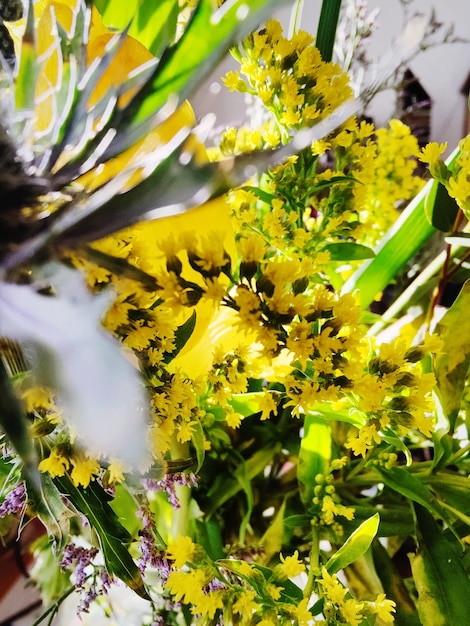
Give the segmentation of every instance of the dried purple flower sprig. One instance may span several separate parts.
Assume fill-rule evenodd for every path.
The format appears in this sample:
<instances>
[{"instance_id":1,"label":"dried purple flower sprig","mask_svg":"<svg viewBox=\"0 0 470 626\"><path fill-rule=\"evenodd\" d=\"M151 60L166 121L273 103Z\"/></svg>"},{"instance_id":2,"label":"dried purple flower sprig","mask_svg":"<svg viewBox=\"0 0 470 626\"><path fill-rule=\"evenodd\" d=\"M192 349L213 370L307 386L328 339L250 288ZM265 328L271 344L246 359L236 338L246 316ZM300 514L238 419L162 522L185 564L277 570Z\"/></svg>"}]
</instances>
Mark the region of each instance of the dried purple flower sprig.
<instances>
[{"instance_id":1,"label":"dried purple flower sprig","mask_svg":"<svg viewBox=\"0 0 470 626\"><path fill-rule=\"evenodd\" d=\"M91 603L99 596L106 595L113 581L103 565L97 565L94 561L99 552L97 548L93 547L88 548L71 543L66 545L63 551L62 559L59 564L64 569L72 569L73 573L73 580L76 590L81 594L80 602L77 608L77 614L88 613Z\"/></svg>"},{"instance_id":2,"label":"dried purple flower sprig","mask_svg":"<svg viewBox=\"0 0 470 626\"><path fill-rule=\"evenodd\" d=\"M26 505L26 490L24 482L19 482L6 496L4 500L0 505L0 518L4 518L9 515L17 515L22 513Z\"/></svg>"},{"instance_id":3,"label":"dried purple flower sprig","mask_svg":"<svg viewBox=\"0 0 470 626\"><path fill-rule=\"evenodd\" d=\"M177 473L173 474L166 474L162 480L147 479L149 478L143 479L142 484L145 489L152 492L166 492L168 496L168 500L174 509L179 509L180 505L176 490L176 486L197 487L198 485L198 477L193 473Z\"/></svg>"}]
</instances>

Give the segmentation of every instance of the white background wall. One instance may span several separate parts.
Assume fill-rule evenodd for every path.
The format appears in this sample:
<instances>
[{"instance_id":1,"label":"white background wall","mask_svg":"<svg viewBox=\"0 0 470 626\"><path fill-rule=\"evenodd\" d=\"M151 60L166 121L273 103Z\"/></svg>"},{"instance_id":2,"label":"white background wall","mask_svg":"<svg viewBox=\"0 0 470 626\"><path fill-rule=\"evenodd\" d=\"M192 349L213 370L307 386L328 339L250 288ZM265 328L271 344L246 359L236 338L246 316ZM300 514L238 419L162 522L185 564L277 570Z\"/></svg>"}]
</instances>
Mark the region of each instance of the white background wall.
<instances>
[{"instance_id":1,"label":"white background wall","mask_svg":"<svg viewBox=\"0 0 470 626\"><path fill-rule=\"evenodd\" d=\"M433 102L431 126L431 139L440 142L449 141L449 152L463 135L464 121L467 104L465 96L461 94L461 89L470 71L470 43L454 43L441 46L422 52L408 65L431 97ZM390 51L393 40L399 37L404 27L401 6L399 0L368 0L369 10L379 7L378 26L370 42L371 55L379 60L383 59ZM217 124L221 126L241 124L245 118L245 107L242 95L231 93L223 86L217 94L211 93L205 85L194 100L193 104L198 115L211 110L217 113ZM446 25L454 24L456 36L470 40L470 0L413 0L412 10L429 16L434 6L438 20ZM384 125L392 114L394 101L392 93L384 93L376 98L370 111L377 125ZM301 28L312 33L316 32L321 4L320 0L304 0ZM223 63L217 72L210 78L209 85L215 83L220 87L220 77L229 69L237 67L233 59ZM277 13L287 31L290 14L290 4Z\"/></svg>"}]
</instances>

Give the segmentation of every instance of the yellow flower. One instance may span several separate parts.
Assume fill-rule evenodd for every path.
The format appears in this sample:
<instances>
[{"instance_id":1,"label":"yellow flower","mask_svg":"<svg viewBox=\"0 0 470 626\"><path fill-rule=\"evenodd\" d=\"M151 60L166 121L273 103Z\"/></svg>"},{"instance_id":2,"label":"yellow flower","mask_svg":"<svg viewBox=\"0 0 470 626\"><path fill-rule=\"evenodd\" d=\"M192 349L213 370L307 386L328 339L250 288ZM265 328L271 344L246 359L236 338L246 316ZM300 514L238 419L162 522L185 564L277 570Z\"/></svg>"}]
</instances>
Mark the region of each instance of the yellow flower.
<instances>
[{"instance_id":1,"label":"yellow flower","mask_svg":"<svg viewBox=\"0 0 470 626\"><path fill-rule=\"evenodd\" d=\"M443 143L431 142L422 148L421 152L419 155L419 159L423 162L433 165L441 159L441 155L444 153L447 148L447 142Z\"/></svg>"},{"instance_id":2,"label":"yellow flower","mask_svg":"<svg viewBox=\"0 0 470 626\"><path fill-rule=\"evenodd\" d=\"M341 606L340 610L345 623L346 623L350 626L360 626L363 620L363 616L362 611L364 608L364 603L359 602L351 597L345 601Z\"/></svg>"},{"instance_id":3,"label":"yellow flower","mask_svg":"<svg viewBox=\"0 0 470 626\"><path fill-rule=\"evenodd\" d=\"M167 548L167 557L174 562L175 567L179 569L187 562L191 562L195 553L195 545L189 536L183 536L179 535L174 543L170 544Z\"/></svg>"},{"instance_id":4,"label":"yellow flower","mask_svg":"<svg viewBox=\"0 0 470 626\"><path fill-rule=\"evenodd\" d=\"M46 389L45 387L35 386L26 390L22 393L22 397L25 403L26 412L31 412L40 408L47 410L50 410L54 408L53 398L50 390Z\"/></svg>"},{"instance_id":5,"label":"yellow flower","mask_svg":"<svg viewBox=\"0 0 470 626\"><path fill-rule=\"evenodd\" d=\"M262 395L256 398L258 405L258 409L262 412L260 420L265 420L269 418L271 414L277 415L277 411L278 409L277 404L274 399L273 393L268 392L270 391L265 390Z\"/></svg>"},{"instance_id":6,"label":"yellow flower","mask_svg":"<svg viewBox=\"0 0 470 626\"><path fill-rule=\"evenodd\" d=\"M276 576L278 580L283 580L294 577L305 571L305 566L298 558L298 550L296 550L293 555L284 557L281 552L280 557L281 564L277 565L275 569Z\"/></svg>"},{"instance_id":7,"label":"yellow flower","mask_svg":"<svg viewBox=\"0 0 470 626\"><path fill-rule=\"evenodd\" d=\"M224 593L221 591L210 591L205 593L200 592L197 598L193 601L193 605L190 611L194 614L200 614L206 616L211 619L215 616L216 611L224 608Z\"/></svg>"},{"instance_id":8,"label":"yellow flower","mask_svg":"<svg viewBox=\"0 0 470 626\"><path fill-rule=\"evenodd\" d=\"M385 594L382 593L377 596L375 602L371 603L371 607L372 611L378 615L379 619L386 623L393 623L394 621L393 613L395 612L396 603L393 601L386 598Z\"/></svg>"},{"instance_id":9,"label":"yellow flower","mask_svg":"<svg viewBox=\"0 0 470 626\"><path fill-rule=\"evenodd\" d=\"M297 620L299 626L308 626L312 623L313 619L313 615L311 613L308 609L309 598L305 598L296 606L294 614Z\"/></svg>"},{"instance_id":10,"label":"yellow flower","mask_svg":"<svg viewBox=\"0 0 470 626\"><path fill-rule=\"evenodd\" d=\"M234 411L229 406L228 408L227 406L225 419L228 426L231 428L235 429L239 427L243 419L243 415Z\"/></svg>"},{"instance_id":11,"label":"yellow flower","mask_svg":"<svg viewBox=\"0 0 470 626\"><path fill-rule=\"evenodd\" d=\"M255 600L256 595L254 591L243 590L236 594L236 600L233 605L233 611L240 614L244 620L249 620L251 617L253 612L258 606Z\"/></svg>"},{"instance_id":12,"label":"yellow flower","mask_svg":"<svg viewBox=\"0 0 470 626\"><path fill-rule=\"evenodd\" d=\"M75 486L81 485L82 487L86 488L93 479L94 481L96 474L100 471L100 466L97 460L91 457L81 457L72 459L73 467L70 476Z\"/></svg>"},{"instance_id":13,"label":"yellow flower","mask_svg":"<svg viewBox=\"0 0 470 626\"><path fill-rule=\"evenodd\" d=\"M109 477L109 481L112 483L118 482L119 483L124 481L125 479L123 472L124 470L122 463L117 459L113 459L110 463L108 467Z\"/></svg>"},{"instance_id":14,"label":"yellow flower","mask_svg":"<svg viewBox=\"0 0 470 626\"><path fill-rule=\"evenodd\" d=\"M70 462L69 459L62 455L59 450L53 449L50 455L39 463L39 470L42 472L46 472L50 474L52 478L57 477L63 476L70 466Z\"/></svg>"}]
</instances>

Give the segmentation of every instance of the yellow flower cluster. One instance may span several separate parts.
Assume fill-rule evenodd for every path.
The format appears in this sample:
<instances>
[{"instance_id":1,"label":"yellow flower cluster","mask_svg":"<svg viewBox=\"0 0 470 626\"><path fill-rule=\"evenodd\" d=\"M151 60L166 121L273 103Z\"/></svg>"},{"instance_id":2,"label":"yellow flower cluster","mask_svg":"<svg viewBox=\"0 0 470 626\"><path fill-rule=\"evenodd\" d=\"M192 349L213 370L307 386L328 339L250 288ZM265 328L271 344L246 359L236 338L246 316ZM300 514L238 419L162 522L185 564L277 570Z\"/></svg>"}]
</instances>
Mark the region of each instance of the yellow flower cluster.
<instances>
[{"instance_id":1,"label":"yellow flower cluster","mask_svg":"<svg viewBox=\"0 0 470 626\"><path fill-rule=\"evenodd\" d=\"M326 116L353 94L348 84L348 78L336 64L323 62L312 36L301 30L288 39L283 36L281 24L273 19L268 21L263 29L247 38L243 43L243 53L239 57L242 73L247 79L242 79L239 71L228 73L224 81L229 90L246 92L259 98L267 109L271 112L282 129L297 129L311 125Z\"/></svg>"},{"instance_id":2,"label":"yellow flower cluster","mask_svg":"<svg viewBox=\"0 0 470 626\"><path fill-rule=\"evenodd\" d=\"M231 560L219 562L213 562L203 549L186 536L179 536L176 541L168 546L166 554L173 565L165 586L175 601L188 605L192 614L200 617L202 624L206 620L226 619L231 622L235 618L239 624L248 626L254 623L267 625L280 623L294 626L307 626L312 623L313 617L308 608L309 599L305 598L295 604L287 601L282 595L286 581L304 572L306 567L299 559L298 550L289 556L280 555L280 562L273 570L271 575L265 578L263 570L248 562Z\"/></svg>"},{"instance_id":3,"label":"yellow flower cluster","mask_svg":"<svg viewBox=\"0 0 470 626\"><path fill-rule=\"evenodd\" d=\"M263 29L247 38L242 45L243 53L234 52L242 69L227 74L222 82L231 90L249 94L258 98L269 115L268 119L254 128L228 128L222 134L218 148L213 154L231 155L275 148L289 138L291 129L297 129L314 124L328 115L338 106L352 95L347 76L335 64L323 61L311 35L301 30L289 39L283 37L281 24L276 20L269 20Z\"/></svg>"},{"instance_id":4,"label":"yellow flower cluster","mask_svg":"<svg viewBox=\"0 0 470 626\"><path fill-rule=\"evenodd\" d=\"M415 173L418 145L409 128L397 120L392 120L388 128L376 130L372 124L351 118L337 131L329 136L327 141L315 142L310 151L305 151L270 172L260 181L263 193L253 193L249 188L233 191L229 196L229 202L243 239L250 243L256 238L258 250L268 242L289 255L307 256L326 269L330 260L328 245L349 242L356 242L373 247L398 216L401 205L412 197L424 183Z\"/></svg>"},{"instance_id":5,"label":"yellow flower cluster","mask_svg":"<svg viewBox=\"0 0 470 626\"><path fill-rule=\"evenodd\" d=\"M318 581L320 592L325 601L324 614L329 616L329 623L343 623L352 626L360 626L368 616L372 616L376 615L383 623L394 623L395 602L386 599L385 594L379 594L375 601L359 601L349 596L348 591L339 580L336 574L330 575L326 569L322 567L322 576Z\"/></svg>"},{"instance_id":6,"label":"yellow flower cluster","mask_svg":"<svg viewBox=\"0 0 470 626\"><path fill-rule=\"evenodd\" d=\"M345 445L356 454L364 456L374 445L381 442L380 431L391 429L399 435L405 435L411 430L419 431L426 437L431 436L433 426L431 393L435 382L433 374L422 372L419 361L433 350L433 337L427 337L424 343L414 347L409 345L403 337L399 337L390 343L379 345L376 356L369 361L367 371L354 383L353 392L357 405L364 414L368 414L369 418L356 436L351 436Z\"/></svg>"}]
</instances>

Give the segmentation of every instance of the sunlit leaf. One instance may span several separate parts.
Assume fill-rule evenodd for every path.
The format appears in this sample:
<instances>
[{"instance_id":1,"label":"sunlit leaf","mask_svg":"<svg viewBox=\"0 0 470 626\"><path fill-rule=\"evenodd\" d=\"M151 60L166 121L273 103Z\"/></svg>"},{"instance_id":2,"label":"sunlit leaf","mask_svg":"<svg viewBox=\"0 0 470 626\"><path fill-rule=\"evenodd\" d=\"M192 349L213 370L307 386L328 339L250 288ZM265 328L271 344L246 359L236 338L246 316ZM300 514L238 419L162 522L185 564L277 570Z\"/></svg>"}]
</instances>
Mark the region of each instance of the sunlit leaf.
<instances>
[{"instance_id":1,"label":"sunlit leaf","mask_svg":"<svg viewBox=\"0 0 470 626\"><path fill-rule=\"evenodd\" d=\"M362 523L345 541L341 546L328 561L325 566L330 574L335 573L353 563L367 551L376 535L379 527L380 518L378 512L370 518Z\"/></svg>"},{"instance_id":2,"label":"sunlit leaf","mask_svg":"<svg viewBox=\"0 0 470 626\"><path fill-rule=\"evenodd\" d=\"M343 293L357 292L362 307L367 308L374 300L393 280L405 265L429 239L436 231L427 218L425 210L425 202L433 183L432 179L425 186L413 199L397 220L385 235L375 250L375 257L370 261L363 264L346 282L343 287ZM450 167L454 163L459 153L457 148L446 162Z\"/></svg>"},{"instance_id":3,"label":"sunlit leaf","mask_svg":"<svg viewBox=\"0 0 470 626\"><path fill-rule=\"evenodd\" d=\"M284 519L287 500L285 498L281 504L267 530L261 539L261 544L263 548L264 563L268 563L271 557L281 551L283 545L284 531L284 525L285 527Z\"/></svg>"},{"instance_id":4,"label":"sunlit leaf","mask_svg":"<svg viewBox=\"0 0 470 626\"><path fill-rule=\"evenodd\" d=\"M325 474L330 463L332 452L332 439L330 426L322 420L315 416L309 414L305 416L304 425L304 432L300 446L297 476L299 483L301 499L308 510L312 503L312 499L314 494L315 478L318 474Z\"/></svg>"},{"instance_id":5,"label":"sunlit leaf","mask_svg":"<svg viewBox=\"0 0 470 626\"><path fill-rule=\"evenodd\" d=\"M462 394L465 386L466 378L470 363L470 329L468 323L468 314L470 303L470 282L466 282L458 297L436 327L435 333L443 340L443 347L435 357L434 368L440 401L450 424L450 432L453 432L460 407Z\"/></svg>"}]
</instances>

